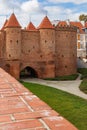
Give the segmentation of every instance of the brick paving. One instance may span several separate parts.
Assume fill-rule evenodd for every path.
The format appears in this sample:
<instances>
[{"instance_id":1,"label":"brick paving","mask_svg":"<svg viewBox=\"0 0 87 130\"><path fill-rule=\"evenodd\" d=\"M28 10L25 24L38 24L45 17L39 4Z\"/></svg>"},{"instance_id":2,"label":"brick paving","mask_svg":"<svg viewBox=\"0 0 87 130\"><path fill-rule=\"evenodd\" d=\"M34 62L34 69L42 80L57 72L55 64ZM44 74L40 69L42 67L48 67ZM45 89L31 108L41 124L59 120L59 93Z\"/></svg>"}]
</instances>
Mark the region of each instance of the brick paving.
<instances>
[{"instance_id":1,"label":"brick paving","mask_svg":"<svg viewBox=\"0 0 87 130\"><path fill-rule=\"evenodd\" d=\"M58 113L51 109L47 104L42 101L35 95L28 90L15 79L3 70L0 67L0 130L77 130L71 123L64 118Z\"/></svg>"}]
</instances>

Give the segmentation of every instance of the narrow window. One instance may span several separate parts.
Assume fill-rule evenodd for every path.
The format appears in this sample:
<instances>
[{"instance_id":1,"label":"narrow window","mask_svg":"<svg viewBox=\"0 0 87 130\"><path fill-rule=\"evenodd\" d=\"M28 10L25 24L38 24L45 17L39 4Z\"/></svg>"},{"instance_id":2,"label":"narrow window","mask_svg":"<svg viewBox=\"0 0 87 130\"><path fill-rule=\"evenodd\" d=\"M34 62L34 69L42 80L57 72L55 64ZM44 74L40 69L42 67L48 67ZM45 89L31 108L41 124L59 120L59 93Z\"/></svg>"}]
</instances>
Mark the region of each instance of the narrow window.
<instances>
[{"instance_id":1,"label":"narrow window","mask_svg":"<svg viewBox=\"0 0 87 130\"><path fill-rule=\"evenodd\" d=\"M45 39L45 44L47 42Z\"/></svg>"},{"instance_id":2,"label":"narrow window","mask_svg":"<svg viewBox=\"0 0 87 130\"><path fill-rule=\"evenodd\" d=\"M67 68L66 64L65 67L66 68Z\"/></svg>"},{"instance_id":3,"label":"narrow window","mask_svg":"<svg viewBox=\"0 0 87 130\"><path fill-rule=\"evenodd\" d=\"M9 56L10 57L11 57L10 53Z\"/></svg>"},{"instance_id":4,"label":"narrow window","mask_svg":"<svg viewBox=\"0 0 87 130\"><path fill-rule=\"evenodd\" d=\"M64 57L64 55L61 56Z\"/></svg>"},{"instance_id":5,"label":"narrow window","mask_svg":"<svg viewBox=\"0 0 87 130\"><path fill-rule=\"evenodd\" d=\"M42 58L42 55L39 56Z\"/></svg>"},{"instance_id":6,"label":"narrow window","mask_svg":"<svg viewBox=\"0 0 87 130\"><path fill-rule=\"evenodd\" d=\"M18 40L16 41L17 43L18 45Z\"/></svg>"},{"instance_id":7,"label":"narrow window","mask_svg":"<svg viewBox=\"0 0 87 130\"><path fill-rule=\"evenodd\" d=\"M12 43L12 40L10 40L10 43Z\"/></svg>"}]
</instances>

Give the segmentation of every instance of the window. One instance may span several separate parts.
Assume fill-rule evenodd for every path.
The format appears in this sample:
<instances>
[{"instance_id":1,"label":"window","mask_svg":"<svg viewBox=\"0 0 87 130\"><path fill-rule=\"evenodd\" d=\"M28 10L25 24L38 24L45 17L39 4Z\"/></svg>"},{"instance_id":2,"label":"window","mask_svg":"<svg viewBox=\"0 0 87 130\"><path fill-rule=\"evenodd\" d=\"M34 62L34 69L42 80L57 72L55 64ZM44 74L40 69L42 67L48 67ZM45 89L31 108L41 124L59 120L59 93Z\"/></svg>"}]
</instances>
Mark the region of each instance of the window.
<instances>
[{"instance_id":1,"label":"window","mask_svg":"<svg viewBox=\"0 0 87 130\"><path fill-rule=\"evenodd\" d=\"M45 39L45 44L47 42Z\"/></svg>"},{"instance_id":2,"label":"window","mask_svg":"<svg viewBox=\"0 0 87 130\"><path fill-rule=\"evenodd\" d=\"M9 56L10 57L11 57L10 53Z\"/></svg>"},{"instance_id":3,"label":"window","mask_svg":"<svg viewBox=\"0 0 87 130\"><path fill-rule=\"evenodd\" d=\"M64 57L64 55L61 56Z\"/></svg>"},{"instance_id":4,"label":"window","mask_svg":"<svg viewBox=\"0 0 87 130\"><path fill-rule=\"evenodd\" d=\"M66 68L67 68L66 64L65 67Z\"/></svg>"},{"instance_id":5,"label":"window","mask_svg":"<svg viewBox=\"0 0 87 130\"><path fill-rule=\"evenodd\" d=\"M78 42L77 47L77 49L80 49L80 42Z\"/></svg>"},{"instance_id":6,"label":"window","mask_svg":"<svg viewBox=\"0 0 87 130\"><path fill-rule=\"evenodd\" d=\"M78 34L78 40L80 40L80 34Z\"/></svg>"},{"instance_id":7,"label":"window","mask_svg":"<svg viewBox=\"0 0 87 130\"><path fill-rule=\"evenodd\" d=\"M42 58L42 55L39 56Z\"/></svg>"},{"instance_id":8,"label":"window","mask_svg":"<svg viewBox=\"0 0 87 130\"><path fill-rule=\"evenodd\" d=\"M18 45L18 40L16 41L17 43Z\"/></svg>"},{"instance_id":9,"label":"window","mask_svg":"<svg viewBox=\"0 0 87 130\"><path fill-rule=\"evenodd\" d=\"M10 43L12 43L12 40L10 40Z\"/></svg>"}]
</instances>

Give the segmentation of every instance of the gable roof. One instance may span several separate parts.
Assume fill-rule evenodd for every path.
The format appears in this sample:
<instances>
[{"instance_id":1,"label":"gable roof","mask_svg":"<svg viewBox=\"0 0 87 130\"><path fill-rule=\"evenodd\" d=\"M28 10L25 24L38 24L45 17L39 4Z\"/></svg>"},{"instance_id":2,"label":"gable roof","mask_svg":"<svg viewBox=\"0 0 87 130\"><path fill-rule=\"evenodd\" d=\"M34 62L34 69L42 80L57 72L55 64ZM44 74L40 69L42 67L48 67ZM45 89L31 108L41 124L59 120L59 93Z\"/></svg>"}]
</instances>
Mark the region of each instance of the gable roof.
<instances>
[{"instance_id":1,"label":"gable roof","mask_svg":"<svg viewBox=\"0 0 87 130\"><path fill-rule=\"evenodd\" d=\"M21 27L14 13L13 12L9 19L6 25L4 26L7 27Z\"/></svg>"},{"instance_id":2,"label":"gable roof","mask_svg":"<svg viewBox=\"0 0 87 130\"><path fill-rule=\"evenodd\" d=\"M27 31L37 31L37 30L31 21L26 28Z\"/></svg>"},{"instance_id":3,"label":"gable roof","mask_svg":"<svg viewBox=\"0 0 87 130\"><path fill-rule=\"evenodd\" d=\"M71 20L70 25L71 25L81 28L83 28L83 26L81 22L72 22Z\"/></svg>"},{"instance_id":4,"label":"gable roof","mask_svg":"<svg viewBox=\"0 0 87 130\"><path fill-rule=\"evenodd\" d=\"M2 30L4 30L6 23L7 25L8 20L6 19L1 29Z\"/></svg>"},{"instance_id":5,"label":"gable roof","mask_svg":"<svg viewBox=\"0 0 87 130\"><path fill-rule=\"evenodd\" d=\"M81 22L72 22L71 20L70 25L76 26L75 27L79 28L80 33L84 33L85 32L81 29L84 27Z\"/></svg>"},{"instance_id":6,"label":"gable roof","mask_svg":"<svg viewBox=\"0 0 87 130\"><path fill-rule=\"evenodd\" d=\"M45 16L38 28L39 29L44 28L42 29L47 29L45 28L49 29L53 29L54 28L47 16Z\"/></svg>"}]
</instances>

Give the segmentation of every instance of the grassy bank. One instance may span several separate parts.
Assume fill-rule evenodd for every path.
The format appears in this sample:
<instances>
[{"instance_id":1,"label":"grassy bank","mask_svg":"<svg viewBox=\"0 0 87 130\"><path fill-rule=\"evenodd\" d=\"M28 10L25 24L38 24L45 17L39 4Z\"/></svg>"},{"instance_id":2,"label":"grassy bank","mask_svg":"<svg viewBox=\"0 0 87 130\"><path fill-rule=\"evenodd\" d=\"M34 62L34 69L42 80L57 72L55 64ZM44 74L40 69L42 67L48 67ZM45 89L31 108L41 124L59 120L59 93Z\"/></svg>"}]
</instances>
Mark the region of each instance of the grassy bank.
<instances>
[{"instance_id":1,"label":"grassy bank","mask_svg":"<svg viewBox=\"0 0 87 130\"><path fill-rule=\"evenodd\" d=\"M86 130L87 128L87 101L83 99L73 95L66 92L64 92L60 90L46 86L37 84L29 83L27 83L23 82L22 84L26 87L32 92L36 95L41 99L44 101L50 106L64 117L67 119L73 124L80 130Z\"/></svg>"},{"instance_id":2,"label":"grassy bank","mask_svg":"<svg viewBox=\"0 0 87 130\"><path fill-rule=\"evenodd\" d=\"M83 80L80 85L79 87L81 91L83 91L86 95L87 93L87 68L78 68L78 72L82 74L81 80L82 79Z\"/></svg>"},{"instance_id":3,"label":"grassy bank","mask_svg":"<svg viewBox=\"0 0 87 130\"><path fill-rule=\"evenodd\" d=\"M82 79L83 79L87 78L87 68L78 68L78 70L77 71L82 74L81 80Z\"/></svg>"},{"instance_id":4,"label":"grassy bank","mask_svg":"<svg viewBox=\"0 0 87 130\"><path fill-rule=\"evenodd\" d=\"M81 83L79 87L81 91L83 91L86 95L87 93L87 79L84 79Z\"/></svg>"},{"instance_id":5,"label":"grassy bank","mask_svg":"<svg viewBox=\"0 0 87 130\"><path fill-rule=\"evenodd\" d=\"M78 74L72 74L74 75L63 76L59 76L55 78L45 78L45 80L49 80L58 81L62 81L71 80L75 80L78 76Z\"/></svg>"}]
</instances>

